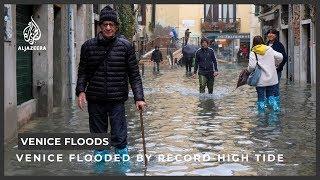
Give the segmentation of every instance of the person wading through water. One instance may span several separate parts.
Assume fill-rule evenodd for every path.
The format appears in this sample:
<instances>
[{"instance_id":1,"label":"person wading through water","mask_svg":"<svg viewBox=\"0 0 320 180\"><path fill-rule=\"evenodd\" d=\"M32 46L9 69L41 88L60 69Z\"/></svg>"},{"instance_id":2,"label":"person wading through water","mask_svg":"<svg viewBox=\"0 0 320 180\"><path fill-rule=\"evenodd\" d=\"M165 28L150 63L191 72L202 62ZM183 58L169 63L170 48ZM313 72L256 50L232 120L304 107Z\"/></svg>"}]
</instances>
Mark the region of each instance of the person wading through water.
<instances>
[{"instance_id":1,"label":"person wading through water","mask_svg":"<svg viewBox=\"0 0 320 180\"><path fill-rule=\"evenodd\" d=\"M250 72L254 71L257 65L259 65L261 69L261 75L258 81L256 88L257 93L258 97L257 106L258 112L261 113L265 112L265 108L267 104L275 111L279 111L279 107L274 96L274 90L278 82L278 77L276 68L282 60L283 58L282 54L276 51L271 47L266 45L265 44L261 36L255 36L253 39L252 49L249 56L248 71Z\"/></svg>"},{"instance_id":2,"label":"person wading through water","mask_svg":"<svg viewBox=\"0 0 320 180\"><path fill-rule=\"evenodd\" d=\"M159 46L155 46L155 50L152 52L151 61L155 62L154 63L153 72L158 72L159 74L160 68L160 62L164 61L163 60L161 51L159 50Z\"/></svg>"},{"instance_id":3,"label":"person wading through water","mask_svg":"<svg viewBox=\"0 0 320 180\"><path fill-rule=\"evenodd\" d=\"M279 88L281 76L283 68L285 65L287 61L287 55L285 49L283 45L278 39L278 31L274 29L270 29L267 35L268 40L267 45L270 46L276 51L282 54L283 55L283 59L281 63L278 65L276 69L277 69L278 81L280 81L276 85L274 89L274 95L277 102L280 108L281 103L280 102L280 86Z\"/></svg>"},{"instance_id":4,"label":"person wading through water","mask_svg":"<svg viewBox=\"0 0 320 180\"><path fill-rule=\"evenodd\" d=\"M146 105L144 98L144 93L137 60L136 59L134 47L129 41L120 36L118 32L119 28L118 16L116 11L109 6L107 6L101 10L99 25L101 30L96 37L88 40L81 47L80 61L78 69L78 76L76 90L76 94L78 97L78 106L84 111L84 105L87 100L88 106L90 133L107 133L108 127L108 118L111 126L111 144L115 149L115 153L123 157L123 155L128 155L127 140L127 123L125 115L125 108L124 103L128 98L128 81L130 84L133 92L136 108L139 110L144 109ZM95 150L93 153L103 155L110 153L106 150Z\"/></svg>"},{"instance_id":5,"label":"person wading through water","mask_svg":"<svg viewBox=\"0 0 320 180\"><path fill-rule=\"evenodd\" d=\"M193 75L194 79L198 71L199 81L199 92L201 93L205 93L205 87L209 88L208 89L208 93L211 94L213 93L214 79L218 74L217 62L214 51L212 48L208 47L210 40L206 38L202 38L201 41L201 45L202 47L196 51L195 56L195 60L194 73Z\"/></svg>"}]
</instances>

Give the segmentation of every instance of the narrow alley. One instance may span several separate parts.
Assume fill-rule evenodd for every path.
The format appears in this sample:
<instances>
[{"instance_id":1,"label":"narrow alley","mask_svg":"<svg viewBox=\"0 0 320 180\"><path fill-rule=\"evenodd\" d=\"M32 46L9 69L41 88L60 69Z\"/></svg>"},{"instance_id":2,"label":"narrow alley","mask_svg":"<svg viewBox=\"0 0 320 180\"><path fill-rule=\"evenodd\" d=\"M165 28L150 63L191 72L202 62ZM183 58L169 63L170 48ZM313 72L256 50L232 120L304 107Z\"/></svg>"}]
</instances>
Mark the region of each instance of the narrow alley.
<instances>
[{"instance_id":1,"label":"narrow alley","mask_svg":"<svg viewBox=\"0 0 320 180\"><path fill-rule=\"evenodd\" d=\"M221 175L225 176L236 175L315 175L316 161L316 113L315 88L307 85L288 83L283 79L281 83L282 107L281 111L278 115L268 111L265 115L258 115L256 111L256 93L254 88L245 85L234 91L239 72L247 64L225 63L219 62L219 68L220 74L215 81L213 94L198 94L198 79L189 78L185 76L185 67L176 67L172 68L165 64L160 67L160 75L153 74L151 66L146 66L143 81L146 100L148 106L144 113L145 133L147 149L147 154L231 154L246 154L265 153L284 154L284 163L273 162L261 163L253 161L245 162L219 162L215 161L201 162L159 162L152 158L145 173L147 175ZM94 163L46 162L36 163L17 162L15 153L19 153L16 144L12 143L7 146L5 153L5 175L96 175L100 174L109 175L144 175L143 162L132 161L127 172L123 171L114 163L107 163L100 167L96 167ZM88 113L80 111L75 105L61 108L62 110L54 113L48 118L36 118L19 130L20 133L32 132L61 133L88 133ZM143 153L139 119L139 113L134 106L131 92L130 97L126 104L128 127L128 141L129 155L133 157ZM91 153L87 151L53 151L50 153ZM30 151L30 153L37 153L41 151Z\"/></svg>"}]
</instances>

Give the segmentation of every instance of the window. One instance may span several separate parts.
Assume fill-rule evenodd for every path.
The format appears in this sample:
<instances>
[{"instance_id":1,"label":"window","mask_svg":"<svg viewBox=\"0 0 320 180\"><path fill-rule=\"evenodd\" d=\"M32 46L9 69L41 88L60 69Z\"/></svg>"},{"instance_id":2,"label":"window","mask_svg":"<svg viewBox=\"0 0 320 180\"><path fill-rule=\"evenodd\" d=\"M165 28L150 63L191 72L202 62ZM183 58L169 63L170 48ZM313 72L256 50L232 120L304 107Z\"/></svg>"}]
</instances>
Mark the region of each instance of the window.
<instances>
[{"instance_id":1,"label":"window","mask_svg":"<svg viewBox=\"0 0 320 180\"><path fill-rule=\"evenodd\" d=\"M227 15L227 10L228 12L227 8L228 10L228 5L227 4L223 4L223 10L222 14L223 12L222 18L223 16L223 21L226 21Z\"/></svg>"},{"instance_id":2,"label":"window","mask_svg":"<svg viewBox=\"0 0 320 180\"><path fill-rule=\"evenodd\" d=\"M93 4L93 12L97 14L99 14L99 4Z\"/></svg>"},{"instance_id":3,"label":"window","mask_svg":"<svg viewBox=\"0 0 320 180\"><path fill-rule=\"evenodd\" d=\"M223 18L222 17L222 6L223 5L219 4L219 19Z\"/></svg>"},{"instance_id":4,"label":"window","mask_svg":"<svg viewBox=\"0 0 320 180\"><path fill-rule=\"evenodd\" d=\"M229 6L229 16L230 20L228 21L233 22L234 21L233 16L234 18L234 14L233 10L234 6L235 5L231 4Z\"/></svg>"}]
</instances>

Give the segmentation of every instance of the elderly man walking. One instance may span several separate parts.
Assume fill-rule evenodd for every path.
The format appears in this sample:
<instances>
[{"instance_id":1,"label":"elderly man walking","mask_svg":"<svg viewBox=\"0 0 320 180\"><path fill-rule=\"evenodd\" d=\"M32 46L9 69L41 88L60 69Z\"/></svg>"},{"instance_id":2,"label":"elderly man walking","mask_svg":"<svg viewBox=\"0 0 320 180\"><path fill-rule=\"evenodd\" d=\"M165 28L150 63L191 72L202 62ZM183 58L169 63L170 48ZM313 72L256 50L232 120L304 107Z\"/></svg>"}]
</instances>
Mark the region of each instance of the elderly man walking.
<instances>
[{"instance_id":1,"label":"elderly man walking","mask_svg":"<svg viewBox=\"0 0 320 180\"><path fill-rule=\"evenodd\" d=\"M107 6L101 10L99 25L101 30L96 37L88 40L82 45L81 50L76 91L78 98L78 105L83 111L86 101L88 104L90 133L106 133L108 129L108 120L109 118L111 129L111 144L115 149L115 154L122 156L128 154L127 141L127 123L125 115L125 108L124 104L128 97L128 82L130 83L134 96L136 108L140 110L144 108L146 104L144 98L143 88L139 70L138 63L136 59L134 47L130 42L119 35L119 24L117 12L109 6ZM110 153L106 150L96 150L94 154L105 154Z\"/></svg>"}]
</instances>

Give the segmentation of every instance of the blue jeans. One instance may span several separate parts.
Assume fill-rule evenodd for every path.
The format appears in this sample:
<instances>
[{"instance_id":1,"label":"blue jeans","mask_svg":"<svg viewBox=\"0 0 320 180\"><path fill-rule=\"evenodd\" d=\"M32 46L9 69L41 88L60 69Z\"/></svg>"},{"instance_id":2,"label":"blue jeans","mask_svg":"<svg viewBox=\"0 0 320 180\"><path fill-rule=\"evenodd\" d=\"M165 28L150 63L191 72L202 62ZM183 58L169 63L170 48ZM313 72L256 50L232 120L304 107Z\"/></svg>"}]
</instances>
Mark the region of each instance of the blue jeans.
<instances>
[{"instance_id":1,"label":"blue jeans","mask_svg":"<svg viewBox=\"0 0 320 180\"><path fill-rule=\"evenodd\" d=\"M127 124L125 116L125 110L124 103L118 102L88 102L89 121L90 131L92 133L107 133L108 127L108 117L110 122L111 128L111 145L117 148L122 149L127 146Z\"/></svg>"},{"instance_id":2,"label":"blue jeans","mask_svg":"<svg viewBox=\"0 0 320 180\"><path fill-rule=\"evenodd\" d=\"M281 76L281 72L277 72L278 78L278 82L279 80L278 84L275 85L274 91L274 95L275 97L280 95L280 87L279 87Z\"/></svg>"},{"instance_id":3,"label":"blue jeans","mask_svg":"<svg viewBox=\"0 0 320 180\"><path fill-rule=\"evenodd\" d=\"M258 87L256 87L257 92L258 96L258 101L265 101L265 99L269 97L274 95L274 93L276 85L272 85L274 86Z\"/></svg>"}]
</instances>

